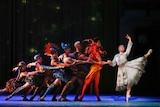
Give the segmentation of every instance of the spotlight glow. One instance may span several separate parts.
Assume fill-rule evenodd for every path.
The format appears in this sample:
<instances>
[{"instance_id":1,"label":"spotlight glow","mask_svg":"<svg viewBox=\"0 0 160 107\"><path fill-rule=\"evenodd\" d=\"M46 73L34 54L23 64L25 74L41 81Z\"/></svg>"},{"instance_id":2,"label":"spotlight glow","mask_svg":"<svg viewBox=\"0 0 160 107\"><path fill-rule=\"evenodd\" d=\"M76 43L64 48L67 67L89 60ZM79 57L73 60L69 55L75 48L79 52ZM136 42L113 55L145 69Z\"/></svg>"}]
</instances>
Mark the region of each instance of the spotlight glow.
<instances>
[{"instance_id":1,"label":"spotlight glow","mask_svg":"<svg viewBox=\"0 0 160 107\"><path fill-rule=\"evenodd\" d=\"M31 47L29 51L31 52L29 53L37 53L38 51L36 49L32 48Z\"/></svg>"},{"instance_id":2,"label":"spotlight glow","mask_svg":"<svg viewBox=\"0 0 160 107\"><path fill-rule=\"evenodd\" d=\"M22 3L25 4L26 4L27 0L22 0Z\"/></svg>"},{"instance_id":3,"label":"spotlight glow","mask_svg":"<svg viewBox=\"0 0 160 107\"><path fill-rule=\"evenodd\" d=\"M92 21L96 21L96 17L91 17L90 20Z\"/></svg>"},{"instance_id":4,"label":"spotlight glow","mask_svg":"<svg viewBox=\"0 0 160 107\"><path fill-rule=\"evenodd\" d=\"M56 6L56 9L59 10L61 9L60 6Z\"/></svg>"}]
</instances>

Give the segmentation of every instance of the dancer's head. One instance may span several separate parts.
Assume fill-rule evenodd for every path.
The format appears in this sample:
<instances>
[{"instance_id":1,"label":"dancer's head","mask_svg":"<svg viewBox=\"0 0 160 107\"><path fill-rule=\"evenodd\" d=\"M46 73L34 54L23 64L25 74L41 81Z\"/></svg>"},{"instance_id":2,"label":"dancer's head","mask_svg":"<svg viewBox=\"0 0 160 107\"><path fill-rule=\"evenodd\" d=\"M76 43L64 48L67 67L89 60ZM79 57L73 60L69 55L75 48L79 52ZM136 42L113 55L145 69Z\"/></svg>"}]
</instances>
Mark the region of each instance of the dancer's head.
<instances>
[{"instance_id":1,"label":"dancer's head","mask_svg":"<svg viewBox=\"0 0 160 107\"><path fill-rule=\"evenodd\" d=\"M63 43L62 41L61 46L65 53L68 53L66 54L70 53L71 50L70 45L71 44Z\"/></svg>"},{"instance_id":2,"label":"dancer's head","mask_svg":"<svg viewBox=\"0 0 160 107\"><path fill-rule=\"evenodd\" d=\"M89 46L90 42L88 41L83 40L81 43L82 48L81 52L83 53L87 53L86 52L87 49L85 49Z\"/></svg>"},{"instance_id":3,"label":"dancer's head","mask_svg":"<svg viewBox=\"0 0 160 107\"><path fill-rule=\"evenodd\" d=\"M95 36L94 41L97 47L101 47L101 41L97 36L96 38Z\"/></svg>"},{"instance_id":4,"label":"dancer's head","mask_svg":"<svg viewBox=\"0 0 160 107\"><path fill-rule=\"evenodd\" d=\"M124 52L125 50L125 46L123 45L119 45L118 48L119 53L120 52Z\"/></svg>"},{"instance_id":5,"label":"dancer's head","mask_svg":"<svg viewBox=\"0 0 160 107\"><path fill-rule=\"evenodd\" d=\"M58 55L58 53L56 49L54 48L50 48L51 53L53 57L57 57Z\"/></svg>"},{"instance_id":6,"label":"dancer's head","mask_svg":"<svg viewBox=\"0 0 160 107\"><path fill-rule=\"evenodd\" d=\"M25 71L26 69L26 63L23 61L21 61L17 64L18 68L19 66L21 71Z\"/></svg>"},{"instance_id":7,"label":"dancer's head","mask_svg":"<svg viewBox=\"0 0 160 107\"><path fill-rule=\"evenodd\" d=\"M81 42L80 41L76 41L74 44L75 49L80 51L82 49Z\"/></svg>"},{"instance_id":8,"label":"dancer's head","mask_svg":"<svg viewBox=\"0 0 160 107\"><path fill-rule=\"evenodd\" d=\"M36 54L34 57L34 60L39 63L42 63L42 58L40 54Z\"/></svg>"},{"instance_id":9,"label":"dancer's head","mask_svg":"<svg viewBox=\"0 0 160 107\"><path fill-rule=\"evenodd\" d=\"M59 49L57 45L53 43L50 43L50 42L46 44L45 47L45 53L50 54L56 54L54 53L58 54L58 51L57 50Z\"/></svg>"}]
</instances>

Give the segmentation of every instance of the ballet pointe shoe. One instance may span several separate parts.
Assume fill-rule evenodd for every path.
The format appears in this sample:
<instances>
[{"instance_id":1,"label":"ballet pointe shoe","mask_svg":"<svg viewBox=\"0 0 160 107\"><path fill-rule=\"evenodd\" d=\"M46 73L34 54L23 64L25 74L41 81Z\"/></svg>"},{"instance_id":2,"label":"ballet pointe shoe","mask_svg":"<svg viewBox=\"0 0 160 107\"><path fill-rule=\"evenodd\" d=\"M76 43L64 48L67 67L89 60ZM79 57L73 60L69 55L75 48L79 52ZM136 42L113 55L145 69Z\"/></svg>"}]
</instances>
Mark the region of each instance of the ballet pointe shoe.
<instances>
[{"instance_id":1,"label":"ballet pointe shoe","mask_svg":"<svg viewBox=\"0 0 160 107\"><path fill-rule=\"evenodd\" d=\"M5 98L6 101L10 99L11 97L12 96L7 96L9 97Z\"/></svg>"},{"instance_id":2,"label":"ballet pointe shoe","mask_svg":"<svg viewBox=\"0 0 160 107\"><path fill-rule=\"evenodd\" d=\"M100 97L98 100L97 98L97 101L101 101Z\"/></svg>"},{"instance_id":3,"label":"ballet pointe shoe","mask_svg":"<svg viewBox=\"0 0 160 107\"><path fill-rule=\"evenodd\" d=\"M61 101L71 101L65 98L62 98Z\"/></svg>"},{"instance_id":4,"label":"ballet pointe shoe","mask_svg":"<svg viewBox=\"0 0 160 107\"><path fill-rule=\"evenodd\" d=\"M25 97L23 97L23 101L29 101L29 99Z\"/></svg>"},{"instance_id":5,"label":"ballet pointe shoe","mask_svg":"<svg viewBox=\"0 0 160 107\"><path fill-rule=\"evenodd\" d=\"M34 98L33 95L30 99L30 101L33 101Z\"/></svg>"},{"instance_id":6,"label":"ballet pointe shoe","mask_svg":"<svg viewBox=\"0 0 160 107\"><path fill-rule=\"evenodd\" d=\"M78 98L74 98L74 101L78 101Z\"/></svg>"},{"instance_id":7,"label":"ballet pointe shoe","mask_svg":"<svg viewBox=\"0 0 160 107\"><path fill-rule=\"evenodd\" d=\"M57 101L61 101L62 97L60 95L58 99L57 100Z\"/></svg>"},{"instance_id":8,"label":"ballet pointe shoe","mask_svg":"<svg viewBox=\"0 0 160 107\"><path fill-rule=\"evenodd\" d=\"M57 101L57 99L56 98L52 98L52 101Z\"/></svg>"},{"instance_id":9,"label":"ballet pointe shoe","mask_svg":"<svg viewBox=\"0 0 160 107\"><path fill-rule=\"evenodd\" d=\"M83 98L78 98L78 102L79 100L81 103L82 99Z\"/></svg>"},{"instance_id":10,"label":"ballet pointe shoe","mask_svg":"<svg viewBox=\"0 0 160 107\"><path fill-rule=\"evenodd\" d=\"M43 96L41 97L40 98L39 96L38 101L45 101Z\"/></svg>"},{"instance_id":11,"label":"ballet pointe shoe","mask_svg":"<svg viewBox=\"0 0 160 107\"><path fill-rule=\"evenodd\" d=\"M128 102L130 97L132 96L130 95L126 95L126 102Z\"/></svg>"},{"instance_id":12,"label":"ballet pointe shoe","mask_svg":"<svg viewBox=\"0 0 160 107\"><path fill-rule=\"evenodd\" d=\"M12 95L10 95L4 99L6 100L6 101L13 97L13 93Z\"/></svg>"},{"instance_id":13,"label":"ballet pointe shoe","mask_svg":"<svg viewBox=\"0 0 160 107\"><path fill-rule=\"evenodd\" d=\"M144 55L146 58L152 54L153 50L151 49L149 49L147 53Z\"/></svg>"},{"instance_id":14,"label":"ballet pointe shoe","mask_svg":"<svg viewBox=\"0 0 160 107\"><path fill-rule=\"evenodd\" d=\"M71 101L67 99L60 96L57 100L58 101Z\"/></svg>"},{"instance_id":15,"label":"ballet pointe shoe","mask_svg":"<svg viewBox=\"0 0 160 107\"><path fill-rule=\"evenodd\" d=\"M101 101L100 97L98 95L97 100L97 101Z\"/></svg>"}]
</instances>

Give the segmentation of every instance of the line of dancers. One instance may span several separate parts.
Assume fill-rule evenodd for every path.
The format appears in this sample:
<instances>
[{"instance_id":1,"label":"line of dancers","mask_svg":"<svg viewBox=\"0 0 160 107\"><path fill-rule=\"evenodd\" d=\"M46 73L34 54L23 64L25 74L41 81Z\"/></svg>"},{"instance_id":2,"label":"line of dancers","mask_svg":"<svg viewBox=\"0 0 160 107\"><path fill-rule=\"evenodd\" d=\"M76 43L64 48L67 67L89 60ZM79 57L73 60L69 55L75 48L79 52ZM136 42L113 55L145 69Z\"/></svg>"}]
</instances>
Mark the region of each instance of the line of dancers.
<instances>
[{"instance_id":1,"label":"line of dancers","mask_svg":"<svg viewBox=\"0 0 160 107\"><path fill-rule=\"evenodd\" d=\"M126 90L126 102L128 102L130 97L131 97L130 93L131 93L132 86L137 84L141 77L144 72L145 74L145 67L147 63L147 59L151 54L153 50L149 49L147 53L143 56L133 60L129 61L128 62L127 57L130 53L133 43L130 35L126 34L126 39L128 40L128 44L126 50L124 45L119 45L118 49L119 53L114 56L113 60L108 60L104 61L101 57L107 53L107 52L103 50L100 39L96 37L92 39L86 39L82 41L76 41L74 44L75 52L71 52L70 44L65 43L61 43L61 46L64 51L60 56L58 52L59 48L56 44L52 43L47 43L45 46L44 55L50 57L50 65L44 65L42 57L39 53L34 56L34 62L28 63L21 61L17 64L17 67L13 68L13 71L17 72L17 77L13 78L6 82L5 88L0 90L1 94L6 92L11 93L4 100L8 100L18 93L23 91L23 101L33 101L38 92L39 94L38 101L44 101L48 93L54 92L52 99L52 101L70 101L66 98L69 93L75 90L75 96L74 101L82 101L85 94L89 86L91 87L94 86L94 91L97 97L97 101L102 101L99 94L99 90L100 72L104 65L108 65L113 67L118 66L117 78L116 87L116 91ZM28 72L27 70L33 67L36 68L32 71ZM31 94L33 95L29 98L26 96ZM58 94L60 94L58 98L57 97Z\"/></svg>"}]
</instances>

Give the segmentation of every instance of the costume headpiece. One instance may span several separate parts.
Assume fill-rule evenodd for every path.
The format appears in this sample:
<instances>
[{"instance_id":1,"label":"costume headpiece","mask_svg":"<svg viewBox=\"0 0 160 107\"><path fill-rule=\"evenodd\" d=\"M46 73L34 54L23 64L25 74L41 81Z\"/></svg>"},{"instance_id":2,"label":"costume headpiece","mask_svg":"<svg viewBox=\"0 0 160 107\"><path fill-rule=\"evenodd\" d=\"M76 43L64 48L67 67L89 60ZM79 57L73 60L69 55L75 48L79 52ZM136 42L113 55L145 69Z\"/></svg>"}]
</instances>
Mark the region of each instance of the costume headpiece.
<instances>
[{"instance_id":1,"label":"costume headpiece","mask_svg":"<svg viewBox=\"0 0 160 107\"><path fill-rule=\"evenodd\" d=\"M64 43L62 41L61 45L62 49L63 49L66 50L64 49L70 48L70 44Z\"/></svg>"},{"instance_id":2,"label":"costume headpiece","mask_svg":"<svg viewBox=\"0 0 160 107\"><path fill-rule=\"evenodd\" d=\"M57 53L57 50L56 49L52 47L51 49L50 47L51 54Z\"/></svg>"},{"instance_id":3,"label":"costume headpiece","mask_svg":"<svg viewBox=\"0 0 160 107\"><path fill-rule=\"evenodd\" d=\"M36 61L42 56L40 54L36 54L34 57L34 60Z\"/></svg>"},{"instance_id":4,"label":"costume headpiece","mask_svg":"<svg viewBox=\"0 0 160 107\"><path fill-rule=\"evenodd\" d=\"M27 64L23 61L20 61L17 66L19 67L23 67L21 66L25 65Z\"/></svg>"},{"instance_id":5,"label":"costume headpiece","mask_svg":"<svg viewBox=\"0 0 160 107\"><path fill-rule=\"evenodd\" d=\"M59 48L58 47L56 44L52 43L50 43L50 42L46 44L45 47L45 53L53 54L56 53Z\"/></svg>"},{"instance_id":6,"label":"costume headpiece","mask_svg":"<svg viewBox=\"0 0 160 107\"><path fill-rule=\"evenodd\" d=\"M94 37L93 41L94 39L94 43L95 42L99 41L101 39L98 37Z\"/></svg>"},{"instance_id":7,"label":"costume headpiece","mask_svg":"<svg viewBox=\"0 0 160 107\"><path fill-rule=\"evenodd\" d=\"M80 41L76 41L74 44L74 46L75 48L77 44L80 44Z\"/></svg>"}]
</instances>

